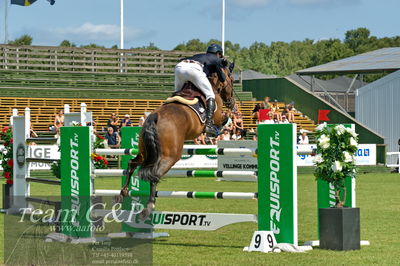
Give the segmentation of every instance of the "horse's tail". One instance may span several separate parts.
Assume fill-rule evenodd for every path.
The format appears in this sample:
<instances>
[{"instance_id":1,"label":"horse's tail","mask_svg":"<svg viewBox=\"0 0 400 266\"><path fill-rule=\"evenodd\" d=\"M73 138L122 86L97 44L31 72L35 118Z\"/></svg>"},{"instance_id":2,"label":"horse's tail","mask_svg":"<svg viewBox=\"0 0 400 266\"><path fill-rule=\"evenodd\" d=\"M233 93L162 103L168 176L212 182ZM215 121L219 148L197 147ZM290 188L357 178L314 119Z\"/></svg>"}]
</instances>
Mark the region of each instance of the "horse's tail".
<instances>
[{"instance_id":1,"label":"horse's tail","mask_svg":"<svg viewBox=\"0 0 400 266\"><path fill-rule=\"evenodd\" d=\"M144 180L157 183L160 179L159 170L160 160L161 154L159 142L159 138L156 126L158 118L158 115L155 113L148 116L144 124L142 134L143 141L145 154L143 162L138 172L138 177Z\"/></svg>"}]
</instances>

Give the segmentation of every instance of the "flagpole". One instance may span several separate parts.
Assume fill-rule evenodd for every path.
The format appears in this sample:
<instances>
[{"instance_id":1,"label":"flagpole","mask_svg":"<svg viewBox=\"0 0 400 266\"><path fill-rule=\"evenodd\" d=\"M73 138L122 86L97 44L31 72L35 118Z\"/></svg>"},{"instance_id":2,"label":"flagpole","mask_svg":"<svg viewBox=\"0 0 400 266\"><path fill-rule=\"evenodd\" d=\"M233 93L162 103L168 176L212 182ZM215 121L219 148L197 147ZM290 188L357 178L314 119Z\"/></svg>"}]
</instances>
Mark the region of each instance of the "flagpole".
<instances>
[{"instance_id":1,"label":"flagpole","mask_svg":"<svg viewBox=\"0 0 400 266\"><path fill-rule=\"evenodd\" d=\"M120 49L124 49L124 0L120 0Z\"/></svg>"},{"instance_id":2,"label":"flagpole","mask_svg":"<svg viewBox=\"0 0 400 266\"><path fill-rule=\"evenodd\" d=\"M225 0L222 0L222 4L221 11L222 9L221 20L221 38L222 50L225 51Z\"/></svg>"},{"instance_id":3,"label":"flagpole","mask_svg":"<svg viewBox=\"0 0 400 266\"><path fill-rule=\"evenodd\" d=\"M8 0L4 0L5 5L5 9L4 24L4 44L7 44L8 40Z\"/></svg>"}]
</instances>

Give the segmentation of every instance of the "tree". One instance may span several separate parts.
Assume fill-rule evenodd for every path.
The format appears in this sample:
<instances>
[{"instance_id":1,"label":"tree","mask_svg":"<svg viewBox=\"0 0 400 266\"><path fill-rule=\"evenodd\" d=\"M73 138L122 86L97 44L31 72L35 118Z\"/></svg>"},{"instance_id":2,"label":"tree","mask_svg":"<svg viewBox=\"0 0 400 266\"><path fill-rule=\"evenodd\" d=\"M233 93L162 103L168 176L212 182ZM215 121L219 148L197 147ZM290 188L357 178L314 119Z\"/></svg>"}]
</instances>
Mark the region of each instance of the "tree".
<instances>
[{"instance_id":1,"label":"tree","mask_svg":"<svg viewBox=\"0 0 400 266\"><path fill-rule=\"evenodd\" d=\"M365 28L358 28L354 30L350 30L345 33L345 38L344 43L348 45L350 49L357 53L361 52L365 52L361 50L365 50L360 48L363 46L367 46L365 45L369 44L370 33L369 29Z\"/></svg>"},{"instance_id":2,"label":"tree","mask_svg":"<svg viewBox=\"0 0 400 266\"><path fill-rule=\"evenodd\" d=\"M31 45L32 43L33 38L29 35L25 34L20 37L15 39L14 41L10 41L9 44L14 45Z\"/></svg>"},{"instance_id":3,"label":"tree","mask_svg":"<svg viewBox=\"0 0 400 266\"><path fill-rule=\"evenodd\" d=\"M76 44L75 43L71 43L71 42L67 40L63 40L60 44L59 46L62 47L76 47Z\"/></svg>"}]
</instances>

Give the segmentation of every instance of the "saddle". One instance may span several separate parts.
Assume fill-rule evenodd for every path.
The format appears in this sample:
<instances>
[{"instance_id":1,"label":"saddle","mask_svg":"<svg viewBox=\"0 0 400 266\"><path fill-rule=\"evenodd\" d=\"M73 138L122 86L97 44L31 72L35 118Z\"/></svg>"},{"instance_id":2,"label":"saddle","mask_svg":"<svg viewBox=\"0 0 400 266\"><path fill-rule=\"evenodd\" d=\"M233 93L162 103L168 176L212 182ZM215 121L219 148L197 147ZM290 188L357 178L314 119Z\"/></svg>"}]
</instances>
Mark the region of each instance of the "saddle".
<instances>
[{"instance_id":1,"label":"saddle","mask_svg":"<svg viewBox=\"0 0 400 266\"><path fill-rule=\"evenodd\" d=\"M204 124L206 120L205 116L205 112L207 104L206 103L206 99L204 95L194 84L190 82L186 82L180 91L174 92L171 97L167 98L164 104L175 103L180 103L186 105L192 109L196 113L199 118L201 123Z\"/></svg>"}]
</instances>

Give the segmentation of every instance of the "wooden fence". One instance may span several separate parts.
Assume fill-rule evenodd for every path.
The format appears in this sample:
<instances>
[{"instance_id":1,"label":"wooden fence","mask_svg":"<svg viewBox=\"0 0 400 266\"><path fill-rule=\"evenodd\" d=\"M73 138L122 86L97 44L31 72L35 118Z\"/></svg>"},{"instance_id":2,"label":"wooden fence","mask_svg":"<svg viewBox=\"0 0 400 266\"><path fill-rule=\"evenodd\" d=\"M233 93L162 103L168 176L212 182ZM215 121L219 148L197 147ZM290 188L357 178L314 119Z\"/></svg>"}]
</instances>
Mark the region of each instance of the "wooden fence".
<instances>
[{"instance_id":1,"label":"wooden fence","mask_svg":"<svg viewBox=\"0 0 400 266\"><path fill-rule=\"evenodd\" d=\"M192 55L193 53L174 51L144 50L136 49L110 49L88 48L57 47L0 45L0 69L10 70L13 69L20 70L70 72L75 72L128 73L149 74L147 75L173 74L176 63L182 58Z\"/></svg>"}]
</instances>

